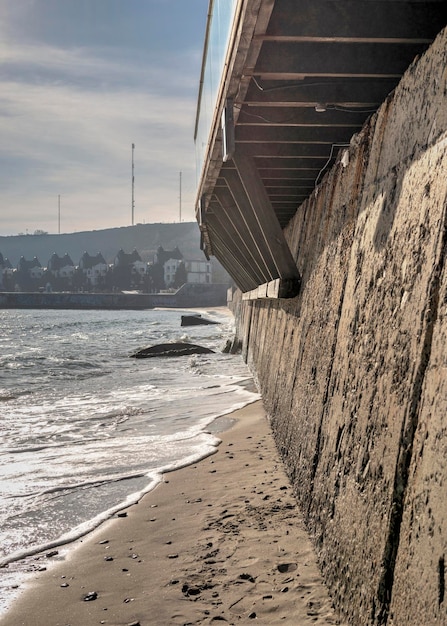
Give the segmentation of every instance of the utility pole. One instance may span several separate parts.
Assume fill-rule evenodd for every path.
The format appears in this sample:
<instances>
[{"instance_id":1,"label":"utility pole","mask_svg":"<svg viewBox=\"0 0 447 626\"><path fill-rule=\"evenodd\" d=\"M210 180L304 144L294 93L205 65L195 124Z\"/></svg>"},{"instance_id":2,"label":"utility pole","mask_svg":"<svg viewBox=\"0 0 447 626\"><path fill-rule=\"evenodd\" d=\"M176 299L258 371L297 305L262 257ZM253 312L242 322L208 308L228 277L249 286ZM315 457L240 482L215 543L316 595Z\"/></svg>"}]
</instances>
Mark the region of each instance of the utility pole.
<instances>
[{"instance_id":1,"label":"utility pole","mask_svg":"<svg viewBox=\"0 0 447 626\"><path fill-rule=\"evenodd\" d=\"M61 197L59 193L58 198L58 234L60 234L61 215L60 206L60 199Z\"/></svg>"},{"instance_id":2,"label":"utility pole","mask_svg":"<svg viewBox=\"0 0 447 626\"><path fill-rule=\"evenodd\" d=\"M182 173L180 170L179 177L179 220L180 224L182 220L182 214L181 216L182 210Z\"/></svg>"},{"instance_id":3,"label":"utility pole","mask_svg":"<svg viewBox=\"0 0 447 626\"><path fill-rule=\"evenodd\" d=\"M135 207L134 194L134 155L135 145L136 144L132 143L132 198L131 215L131 219L132 227L134 224L134 211Z\"/></svg>"}]
</instances>

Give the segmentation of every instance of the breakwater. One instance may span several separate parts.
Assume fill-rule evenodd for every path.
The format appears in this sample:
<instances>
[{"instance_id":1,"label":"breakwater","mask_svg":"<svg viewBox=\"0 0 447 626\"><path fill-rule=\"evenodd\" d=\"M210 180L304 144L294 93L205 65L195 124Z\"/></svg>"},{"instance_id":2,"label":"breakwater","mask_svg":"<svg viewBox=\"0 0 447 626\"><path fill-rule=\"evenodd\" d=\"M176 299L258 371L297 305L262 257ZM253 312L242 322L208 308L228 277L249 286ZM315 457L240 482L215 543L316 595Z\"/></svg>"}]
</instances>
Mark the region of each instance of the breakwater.
<instances>
[{"instance_id":1,"label":"breakwater","mask_svg":"<svg viewBox=\"0 0 447 626\"><path fill-rule=\"evenodd\" d=\"M157 307L176 308L188 308L214 306L221 306L226 304L227 284L185 284L180 289L173 293L142 294L138 293L81 293L59 292L52 293L29 292L0 292L0 308L35 309L127 309L132 310L149 309Z\"/></svg>"},{"instance_id":2,"label":"breakwater","mask_svg":"<svg viewBox=\"0 0 447 626\"><path fill-rule=\"evenodd\" d=\"M428 52L412 64L396 89L342 152L335 166L287 226L285 234L302 278L301 292L295 299L243 301L235 295L231 304L238 321L238 333L243 342L245 357L256 376L277 442L319 556L320 566L337 606L351 624L407 626L447 624L445 557L447 553L447 515L445 505L445 487L447 480L447 433L445 419L447 404L447 269L445 265L447 244L447 32L443 31Z\"/></svg>"}]
</instances>

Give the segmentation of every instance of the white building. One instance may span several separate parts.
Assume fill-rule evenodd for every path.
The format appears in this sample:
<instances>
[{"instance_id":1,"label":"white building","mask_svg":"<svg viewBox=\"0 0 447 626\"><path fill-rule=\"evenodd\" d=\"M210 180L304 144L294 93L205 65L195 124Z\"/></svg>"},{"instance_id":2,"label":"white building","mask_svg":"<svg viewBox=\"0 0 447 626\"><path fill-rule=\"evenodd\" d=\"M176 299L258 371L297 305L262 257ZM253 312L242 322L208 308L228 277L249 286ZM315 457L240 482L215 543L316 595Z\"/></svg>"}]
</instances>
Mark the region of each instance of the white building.
<instances>
[{"instance_id":1,"label":"white building","mask_svg":"<svg viewBox=\"0 0 447 626\"><path fill-rule=\"evenodd\" d=\"M187 277L187 283L195 283L208 284L212 282L212 267L211 262L205 261L186 261Z\"/></svg>"}]
</instances>

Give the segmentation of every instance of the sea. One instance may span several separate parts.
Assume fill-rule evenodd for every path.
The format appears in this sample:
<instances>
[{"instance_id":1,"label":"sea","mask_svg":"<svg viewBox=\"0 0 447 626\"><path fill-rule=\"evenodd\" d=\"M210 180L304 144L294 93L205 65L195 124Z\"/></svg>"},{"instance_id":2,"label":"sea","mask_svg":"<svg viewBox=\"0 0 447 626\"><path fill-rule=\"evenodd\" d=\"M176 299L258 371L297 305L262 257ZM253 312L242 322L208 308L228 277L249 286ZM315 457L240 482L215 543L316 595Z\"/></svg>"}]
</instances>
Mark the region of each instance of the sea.
<instances>
[{"instance_id":1,"label":"sea","mask_svg":"<svg viewBox=\"0 0 447 626\"><path fill-rule=\"evenodd\" d=\"M164 473L195 462L215 452L220 441L216 418L227 415L259 398L253 379L241 356L222 353L226 341L234 338L234 319L226 308L205 310L81 311L77 310L0 310L0 615L8 609L34 570L43 568L42 556L85 535L122 509L134 503L163 480ZM214 353L178 357L130 358L135 351L154 344L184 341L209 347ZM181 315L200 314L218 324L181 327Z\"/></svg>"}]
</instances>

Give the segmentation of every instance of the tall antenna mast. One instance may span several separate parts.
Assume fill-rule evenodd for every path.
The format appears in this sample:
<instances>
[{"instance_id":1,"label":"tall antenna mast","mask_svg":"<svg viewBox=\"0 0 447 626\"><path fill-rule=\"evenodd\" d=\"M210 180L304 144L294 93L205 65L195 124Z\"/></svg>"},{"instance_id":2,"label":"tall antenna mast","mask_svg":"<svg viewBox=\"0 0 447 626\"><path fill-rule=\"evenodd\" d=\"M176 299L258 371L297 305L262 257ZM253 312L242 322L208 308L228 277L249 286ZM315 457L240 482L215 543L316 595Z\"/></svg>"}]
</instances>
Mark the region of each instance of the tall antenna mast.
<instances>
[{"instance_id":1,"label":"tall antenna mast","mask_svg":"<svg viewBox=\"0 0 447 626\"><path fill-rule=\"evenodd\" d=\"M180 170L179 177L179 220L180 224L182 220L182 214L181 216L182 210L182 173Z\"/></svg>"},{"instance_id":2,"label":"tall antenna mast","mask_svg":"<svg viewBox=\"0 0 447 626\"><path fill-rule=\"evenodd\" d=\"M59 193L58 198L58 234L60 234L60 225L61 221L60 206L60 199L61 197Z\"/></svg>"},{"instance_id":3,"label":"tall antenna mast","mask_svg":"<svg viewBox=\"0 0 447 626\"><path fill-rule=\"evenodd\" d=\"M134 155L135 145L136 144L132 143L132 196L131 217L131 221L132 227L134 224L134 211L135 207L134 194Z\"/></svg>"}]
</instances>

